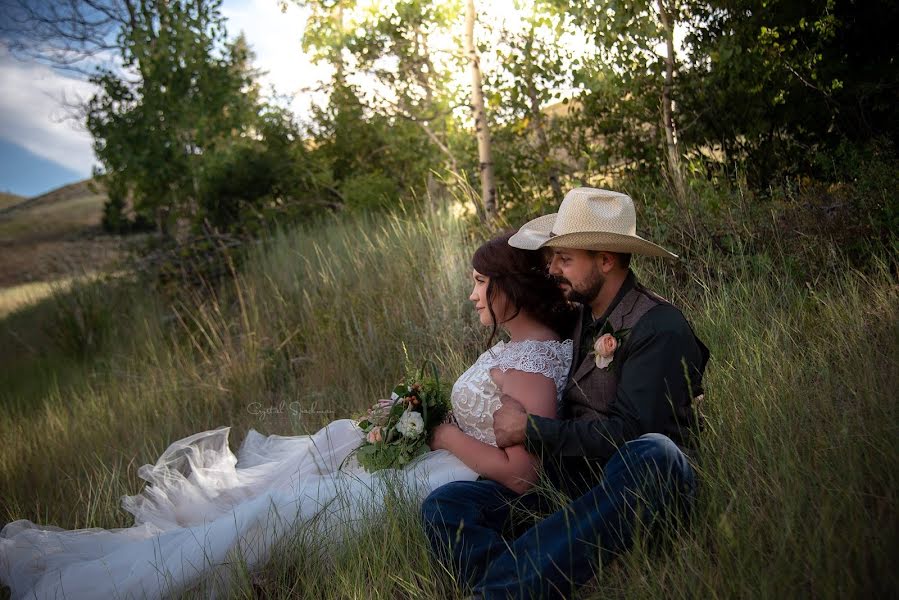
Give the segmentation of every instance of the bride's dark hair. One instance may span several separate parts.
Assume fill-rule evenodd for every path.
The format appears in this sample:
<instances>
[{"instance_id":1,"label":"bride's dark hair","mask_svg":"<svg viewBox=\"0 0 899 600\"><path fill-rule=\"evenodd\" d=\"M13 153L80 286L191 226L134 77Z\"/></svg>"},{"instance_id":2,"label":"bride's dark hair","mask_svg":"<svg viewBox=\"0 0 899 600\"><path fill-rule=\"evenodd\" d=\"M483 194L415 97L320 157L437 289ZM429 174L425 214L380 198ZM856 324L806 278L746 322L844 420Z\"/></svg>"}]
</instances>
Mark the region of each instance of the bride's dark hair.
<instances>
[{"instance_id":1,"label":"bride's dark hair","mask_svg":"<svg viewBox=\"0 0 899 600\"><path fill-rule=\"evenodd\" d=\"M524 250L510 246L508 242L514 232L510 230L487 241L477 249L472 258L472 268L490 278L487 290L487 307L493 323L492 331L487 343L488 349L495 338L499 324L492 308L492 302L497 290L502 291L515 311L507 320L512 319L523 310L543 324L549 326L563 339L569 336L574 322L575 309L565 298L554 279L549 275L545 255L539 251Z\"/></svg>"}]
</instances>

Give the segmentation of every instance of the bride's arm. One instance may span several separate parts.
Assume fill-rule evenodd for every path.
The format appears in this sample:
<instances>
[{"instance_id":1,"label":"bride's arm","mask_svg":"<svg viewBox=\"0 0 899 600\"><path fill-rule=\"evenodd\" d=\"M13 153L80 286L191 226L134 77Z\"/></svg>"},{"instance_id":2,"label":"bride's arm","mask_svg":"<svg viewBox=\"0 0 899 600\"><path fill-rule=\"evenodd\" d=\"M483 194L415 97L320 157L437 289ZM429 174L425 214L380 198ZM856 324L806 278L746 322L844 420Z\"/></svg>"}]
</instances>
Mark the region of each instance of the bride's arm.
<instances>
[{"instance_id":1,"label":"bride's arm","mask_svg":"<svg viewBox=\"0 0 899 600\"><path fill-rule=\"evenodd\" d=\"M456 426L444 424L435 429L431 449L447 449L473 470L486 478L496 481L518 493L523 493L530 489L537 480L537 468L540 460L528 452L522 444L501 449L482 442L466 434ZM494 379L505 394L512 396L521 402L529 413L552 418L556 418L556 384L544 375L514 370L503 371L495 371Z\"/></svg>"}]
</instances>

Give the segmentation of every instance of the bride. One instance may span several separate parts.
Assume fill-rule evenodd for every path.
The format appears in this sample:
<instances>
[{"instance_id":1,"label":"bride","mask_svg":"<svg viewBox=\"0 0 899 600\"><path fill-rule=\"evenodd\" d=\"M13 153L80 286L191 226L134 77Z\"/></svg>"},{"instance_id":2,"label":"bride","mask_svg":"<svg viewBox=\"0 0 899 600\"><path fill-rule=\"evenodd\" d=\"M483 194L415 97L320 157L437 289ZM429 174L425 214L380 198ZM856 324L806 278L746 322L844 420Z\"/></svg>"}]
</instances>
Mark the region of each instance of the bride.
<instances>
[{"instance_id":1,"label":"bride","mask_svg":"<svg viewBox=\"0 0 899 600\"><path fill-rule=\"evenodd\" d=\"M571 362L572 340L560 341L560 333L566 331L572 316L539 253L509 247L507 234L486 242L473 255L473 290L470 297L482 325L490 329L489 347L501 326L511 340L494 344L454 383L451 397L456 424L444 423L434 431L430 450L402 469L367 473L350 457L365 435L353 419L335 420L311 436L263 436L252 429L235 456L228 447L228 427L198 433L171 444L154 465L144 465L137 473L149 483L138 495L122 497L122 507L135 516L130 528L64 530L23 520L11 522L0 531L0 580L11 588L12 598L133 598L175 596L201 581L227 581L229 565L241 559L250 571L263 567L274 545L304 524L337 543L353 522L376 509L396 483L420 502L433 489L454 480L492 479L521 494L536 481L537 460L521 446L497 449L491 422L504 391L521 400L530 413L553 417Z\"/></svg>"}]
</instances>

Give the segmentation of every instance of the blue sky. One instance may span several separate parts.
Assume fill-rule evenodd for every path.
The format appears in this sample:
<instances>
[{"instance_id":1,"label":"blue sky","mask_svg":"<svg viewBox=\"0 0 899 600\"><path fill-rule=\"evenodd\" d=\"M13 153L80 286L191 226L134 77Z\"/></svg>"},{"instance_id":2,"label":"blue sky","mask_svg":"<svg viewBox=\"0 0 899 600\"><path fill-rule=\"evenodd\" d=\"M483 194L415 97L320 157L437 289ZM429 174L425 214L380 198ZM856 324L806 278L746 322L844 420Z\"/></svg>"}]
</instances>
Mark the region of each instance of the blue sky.
<instances>
[{"instance_id":1,"label":"blue sky","mask_svg":"<svg viewBox=\"0 0 899 600\"><path fill-rule=\"evenodd\" d=\"M32 196L90 176L95 160L91 146L91 138L65 107L64 100L69 102L88 99L94 93L91 84L37 63L22 61L12 55L0 38L0 190L26 196ZM266 87L272 86L281 94L294 94L293 110L301 116L316 97L302 90L327 76L327 69L313 64L302 54L300 43L305 17L303 11L291 3L283 14L276 0L226 0L222 10L228 21L229 36L243 30L257 55L256 66L268 72L261 80Z\"/></svg>"},{"instance_id":2,"label":"blue sky","mask_svg":"<svg viewBox=\"0 0 899 600\"><path fill-rule=\"evenodd\" d=\"M0 192L9 192L28 197L40 194L61 185L82 179L90 174L70 169L50 160L34 154L22 147L6 140L0 139Z\"/></svg>"}]
</instances>

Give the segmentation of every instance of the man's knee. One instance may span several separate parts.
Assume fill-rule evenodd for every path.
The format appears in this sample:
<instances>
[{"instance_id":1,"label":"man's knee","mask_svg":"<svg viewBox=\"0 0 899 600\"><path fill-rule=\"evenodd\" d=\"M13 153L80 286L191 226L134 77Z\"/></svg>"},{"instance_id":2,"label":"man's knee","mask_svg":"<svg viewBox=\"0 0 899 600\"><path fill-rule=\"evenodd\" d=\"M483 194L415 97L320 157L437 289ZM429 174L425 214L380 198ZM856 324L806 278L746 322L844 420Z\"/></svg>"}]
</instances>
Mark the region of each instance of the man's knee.
<instances>
[{"instance_id":1,"label":"man's knee","mask_svg":"<svg viewBox=\"0 0 899 600\"><path fill-rule=\"evenodd\" d=\"M661 469L668 470L672 468L681 467L686 463L686 457L677 445L665 435L657 433L647 433L634 440L627 442L621 450L624 459L630 462L636 460L653 463Z\"/></svg>"},{"instance_id":2,"label":"man's knee","mask_svg":"<svg viewBox=\"0 0 899 600\"><path fill-rule=\"evenodd\" d=\"M472 485L478 482L464 481L453 481L438 487L429 494L422 503L420 510L423 521L427 523L433 523L438 520L442 520L447 513L459 511L469 504L472 490Z\"/></svg>"},{"instance_id":3,"label":"man's knee","mask_svg":"<svg viewBox=\"0 0 899 600\"><path fill-rule=\"evenodd\" d=\"M626 470L634 476L646 483L650 481L656 481L665 485L672 485L681 492L692 494L694 487L694 477L692 468L683 452L671 439L664 435L657 433L649 433L627 443L619 450L621 460Z\"/></svg>"},{"instance_id":4,"label":"man's knee","mask_svg":"<svg viewBox=\"0 0 899 600\"><path fill-rule=\"evenodd\" d=\"M458 496L458 491L454 490L456 482L451 482L433 490L423 501L420 508L422 519L427 523L431 523L443 512L443 508L448 504L454 502L454 496Z\"/></svg>"}]
</instances>

